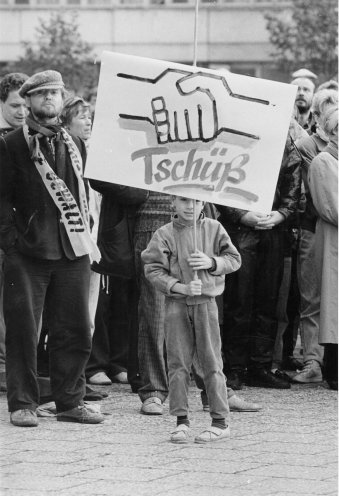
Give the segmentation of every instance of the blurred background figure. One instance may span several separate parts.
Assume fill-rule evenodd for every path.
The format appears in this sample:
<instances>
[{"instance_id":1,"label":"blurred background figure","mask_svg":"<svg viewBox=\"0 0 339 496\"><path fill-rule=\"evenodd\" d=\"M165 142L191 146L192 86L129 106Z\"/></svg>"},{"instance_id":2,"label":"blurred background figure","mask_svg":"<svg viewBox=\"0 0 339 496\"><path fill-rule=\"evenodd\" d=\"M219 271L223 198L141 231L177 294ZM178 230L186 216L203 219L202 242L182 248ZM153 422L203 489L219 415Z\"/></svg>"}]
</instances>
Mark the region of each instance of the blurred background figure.
<instances>
[{"instance_id":1,"label":"blurred background figure","mask_svg":"<svg viewBox=\"0 0 339 496\"><path fill-rule=\"evenodd\" d=\"M316 130L312 135L301 138L295 142L302 157L302 176L306 199L305 211L300 216L300 223L297 266L298 283L300 294L300 331L303 350L303 366L293 378L296 383L322 382L323 348L319 343L320 286L314 269L315 261L315 230L318 215L312 201L307 178L310 165L312 161L328 144L328 138L324 130L324 114L329 106L332 106L338 102L338 92L334 90L322 90L316 92L313 100L312 109Z\"/></svg>"},{"instance_id":2,"label":"blurred background figure","mask_svg":"<svg viewBox=\"0 0 339 496\"><path fill-rule=\"evenodd\" d=\"M338 104L327 106L322 117L322 126L329 140L327 147L313 159L310 166L308 180L313 203L318 214L315 235L315 265L320 286L320 322L319 343L324 346L324 376L331 389L338 390Z\"/></svg>"},{"instance_id":3,"label":"blurred background figure","mask_svg":"<svg viewBox=\"0 0 339 496\"><path fill-rule=\"evenodd\" d=\"M95 282L93 289L93 297L90 303L90 312L94 319L93 330L92 352L86 368L86 374L87 382L92 385L109 385L116 382L125 384L129 382L134 392L140 387L137 342L137 328L138 324L137 313L137 294L133 243L135 216L138 206L146 200L148 195L147 191L104 182L91 180L90 182L94 189L90 188L90 212L94 212L94 225L92 232L96 237L101 253L101 262L92 264L92 275ZM89 90L86 117L93 120L96 102L97 88Z\"/></svg>"},{"instance_id":4,"label":"blurred background figure","mask_svg":"<svg viewBox=\"0 0 339 496\"><path fill-rule=\"evenodd\" d=\"M3 77L0 83L0 136L3 136L9 132L24 125L28 112L25 100L19 94L19 90L23 83L27 80L28 76L22 73L9 73Z\"/></svg>"},{"instance_id":5,"label":"blurred background figure","mask_svg":"<svg viewBox=\"0 0 339 496\"><path fill-rule=\"evenodd\" d=\"M301 68L291 74L292 81L293 80L299 78L305 78L309 79L316 84L316 80L318 79L318 76L314 73L306 68Z\"/></svg>"},{"instance_id":6,"label":"blurred background figure","mask_svg":"<svg viewBox=\"0 0 339 496\"><path fill-rule=\"evenodd\" d=\"M98 235L98 244L102 257L99 263L94 263L92 268L101 279L101 285L95 321L95 329L93 337L92 352L86 369L87 383L95 385L108 385L113 382L124 383L130 382L132 389L135 393L140 385L137 351L137 318L137 296L133 238L136 210L147 198L148 194L147 190L138 189L100 181L90 180L92 187L102 194L102 199Z\"/></svg>"},{"instance_id":7,"label":"blurred background figure","mask_svg":"<svg viewBox=\"0 0 339 496\"><path fill-rule=\"evenodd\" d=\"M302 363L294 353L298 335L300 299L296 268L297 264L298 242L298 236L300 220L300 216L305 207L305 196L302 184L301 193L298 207L293 214L287 218L284 233L284 268L282 280L279 291L277 310L278 328L273 357L272 370L276 375L281 375L287 379L289 377L282 371L295 371L302 368ZM293 116L290 123L289 132L294 143L303 137L308 137L307 132L298 123L299 111L295 104Z\"/></svg>"},{"instance_id":8,"label":"blurred background figure","mask_svg":"<svg viewBox=\"0 0 339 496\"><path fill-rule=\"evenodd\" d=\"M8 73L0 80L0 136L4 136L9 132L24 125L28 112L25 100L19 94L19 90L22 85L28 78L27 74L19 73ZM0 248L0 391L6 391L5 356L5 325L3 313L3 267L4 253Z\"/></svg>"},{"instance_id":9,"label":"blurred background figure","mask_svg":"<svg viewBox=\"0 0 339 496\"><path fill-rule=\"evenodd\" d=\"M300 157L289 134L286 143L272 207L270 215L217 205L221 214L219 220L226 229L242 258L242 265L238 271L229 275L224 294L224 349L226 374L228 386L234 389L241 389L244 383L250 386L283 389L291 388L288 378L271 371L278 326L277 311L278 297L284 270L284 237L289 218L297 210L300 199Z\"/></svg>"},{"instance_id":10,"label":"blurred background figure","mask_svg":"<svg viewBox=\"0 0 339 496\"><path fill-rule=\"evenodd\" d=\"M66 99L61 116L61 122L71 135L80 138L85 142L86 148L88 150L92 127L92 121L90 104L80 97L75 96ZM86 183L88 188L89 200L89 207L91 223L91 234L94 241L97 242L101 196ZM91 327L91 334L93 337L94 329L94 320L98 301L100 278L97 273L91 271L89 304Z\"/></svg>"},{"instance_id":11,"label":"blurred background figure","mask_svg":"<svg viewBox=\"0 0 339 496\"><path fill-rule=\"evenodd\" d=\"M315 89L315 85L313 81L307 77L298 77L292 80L290 84L298 86L298 88L295 103L298 109L299 113L298 123L310 134L314 131L314 125L313 116L311 111L311 107L314 93Z\"/></svg>"}]
</instances>

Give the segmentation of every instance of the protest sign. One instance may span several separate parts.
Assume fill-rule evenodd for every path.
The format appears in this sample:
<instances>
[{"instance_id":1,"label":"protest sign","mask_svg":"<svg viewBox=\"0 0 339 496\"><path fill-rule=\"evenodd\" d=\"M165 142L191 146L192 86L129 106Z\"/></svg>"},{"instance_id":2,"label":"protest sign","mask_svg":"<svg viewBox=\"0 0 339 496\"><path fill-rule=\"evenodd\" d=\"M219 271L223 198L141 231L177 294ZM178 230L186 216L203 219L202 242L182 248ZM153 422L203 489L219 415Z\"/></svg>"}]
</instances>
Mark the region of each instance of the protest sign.
<instances>
[{"instance_id":1,"label":"protest sign","mask_svg":"<svg viewBox=\"0 0 339 496\"><path fill-rule=\"evenodd\" d=\"M295 98L296 86L219 71L110 52L103 52L92 136L86 168L86 177L119 184L188 197L264 213L270 213Z\"/></svg>"}]
</instances>

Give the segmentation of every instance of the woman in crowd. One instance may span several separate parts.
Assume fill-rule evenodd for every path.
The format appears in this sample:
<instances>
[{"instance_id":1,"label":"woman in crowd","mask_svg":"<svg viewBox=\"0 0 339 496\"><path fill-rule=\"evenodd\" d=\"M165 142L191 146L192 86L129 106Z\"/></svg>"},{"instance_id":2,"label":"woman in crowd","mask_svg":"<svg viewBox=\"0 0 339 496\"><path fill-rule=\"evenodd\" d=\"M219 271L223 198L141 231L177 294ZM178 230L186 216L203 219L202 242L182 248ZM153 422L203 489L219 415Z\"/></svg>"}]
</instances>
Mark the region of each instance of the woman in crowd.
<instances>
[{"instance_id":1,"label":"woman in crowd","mask_svg":"<svg viewBox=\"0 0 339 496\"><path fill-rule=\"evenodd\" d=\"M315 257L317 274L319 279L321 295L320 310L320 322L319 343L324 346L324 376L331 389L338 390L338 281L338 105L335 104L326 108L323 119L323 128L329 139L327 147L313 159L310 166L308 180L313 202L319 217L316 224Z\"/></svg>"},{"instance_id":2,"label":"woman in crowd","mask_svg":"<svg viewBox=\"0 0 339 496\"><path fill-rule=\"evenodd\" d=\"M86 102L83 98L76 96L71 96L65 100L63 110L61 116L61 120L63 125L71 135L81 138L85 144L88 151L89 141L92 129L92 118L90 104ZM89 308L91 332L92 338L94 333L96 309L97 309L100 285L100 275L92 270L91 271L89 301ZM88 186L89 206L91 225L91 234L94 241L97 242L99 220L101 197L99 194ZM92 390L87 384L86 389L86 400L100 400L108 394Z\"/></svg>"},{"instance_id":3,"label":"woman in crowd","mask_svg":"<svg viewBox=\"0 0 339 496\"><path fill-rule=\"evenodd\" d=\"M91 135L92 123L90 105L83 98L76 96L72 96L65 100L64 107L61 116L62 124L72 136L80 137L85 143L88 150L89 139ZM89 187L89 207L91 219L91 233L94 241L97 241L97 237L100 208L100 195ZM93 336L94 330L94 321L97 305L99 292L100 276L91 270L90 290L89 305L91 325L91 333Z\"/></svg>"}]
</instances>

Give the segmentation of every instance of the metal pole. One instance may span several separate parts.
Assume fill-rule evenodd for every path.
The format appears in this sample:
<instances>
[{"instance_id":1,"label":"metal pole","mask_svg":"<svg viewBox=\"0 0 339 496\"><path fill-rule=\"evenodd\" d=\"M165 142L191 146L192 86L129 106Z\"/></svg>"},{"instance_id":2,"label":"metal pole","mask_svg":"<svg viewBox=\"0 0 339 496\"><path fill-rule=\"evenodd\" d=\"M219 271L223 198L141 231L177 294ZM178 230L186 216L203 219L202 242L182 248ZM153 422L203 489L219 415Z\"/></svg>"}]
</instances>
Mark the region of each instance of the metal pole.
<instances>
[{"instance_id":1,"label":"metal pole","mask_svg":"<svg viewBox=\"0 0 339 496\"><path fill-rule=\"evenodd\" d=\"M199 4L199 0L196 0L195 5L195 11L194 34L194 47L193 62L193 66L197 66L197 51L198 29L198 22ZM193 227L193 234L194 252L197 252L197 236L196 213L196 201L194 198L193 203L193 214L194 218ZM197 271L194 271L194 279L198 279L198 276Z\"/></svg>"},{"instance_id":2,"label":"metal pole","mask_svg":"<svg viewBox=\"0 0 339 496\"><path fill-rule=\"evenodd\" d=\"M195 7L195 13L194 32L194 47L193 62L193 66L196 66L197 64L197 50L198 30L198 24L199 4L199 0L196 0Z\"/></svg>"}]
</instances>

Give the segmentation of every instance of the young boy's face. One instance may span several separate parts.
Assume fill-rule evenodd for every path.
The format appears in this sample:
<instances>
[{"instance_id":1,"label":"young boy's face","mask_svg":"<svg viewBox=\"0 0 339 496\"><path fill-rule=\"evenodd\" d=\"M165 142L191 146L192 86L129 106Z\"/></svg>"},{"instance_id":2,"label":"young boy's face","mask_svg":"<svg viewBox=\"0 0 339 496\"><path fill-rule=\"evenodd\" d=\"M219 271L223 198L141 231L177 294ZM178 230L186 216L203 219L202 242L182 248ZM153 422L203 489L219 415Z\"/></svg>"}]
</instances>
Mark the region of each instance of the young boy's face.
<instances>
[{"instance_id":1,"label":"young boy's face","mask_svg":"<svg viewBox=\"0 0 339 496\"><path fill-rule=\"evenodd\" d=\"M173 198L173 205L175 212L178 216L179 220L187 222L194 220L193 209L194 211L194 200L184 197L177 196ZM199 200L195 200L196 204L196 220L198 219L205 203Z\"/></svg>"}]
</instances>

